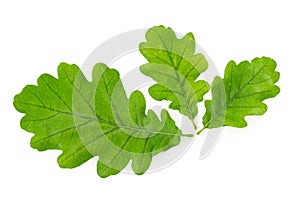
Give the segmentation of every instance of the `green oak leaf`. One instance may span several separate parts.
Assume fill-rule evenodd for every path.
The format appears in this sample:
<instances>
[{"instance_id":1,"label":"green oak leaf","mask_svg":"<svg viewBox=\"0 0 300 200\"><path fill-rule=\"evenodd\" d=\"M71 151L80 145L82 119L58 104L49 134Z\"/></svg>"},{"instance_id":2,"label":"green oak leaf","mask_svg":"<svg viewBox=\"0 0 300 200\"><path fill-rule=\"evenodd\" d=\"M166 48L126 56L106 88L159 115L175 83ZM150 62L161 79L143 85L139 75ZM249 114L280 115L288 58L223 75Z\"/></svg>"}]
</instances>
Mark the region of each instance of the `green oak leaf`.
<instances>
[{"instance_id":1,"label":"green oak leaf","mask_svg":"<svg viewBox=\"0 0 300 200\"><path fill-rule=\"evenodd\" d=\"M98 64L94 66L92 82L88 81L80 70L76 65L70 65L63 63L58 66L58 78L45 74L39 77L37 86L31 85L27 85L20 94L16 95L14 99L14 106L20 112L25 114L21 121L21 127L25 130L34 134L31 140L31 146L40 151L52 149L62 150L62 154L58 158L58 163L61 168L73 168L79 166L94 157L98 157L97 171L100 177L105 177L119 173L132 160L131 167L136 174L143 174L148 168L154 155L166 150L179 144L180 140L180 136L184 135L176 126L166 110L161 110L161 121L151 109L146 116L145 111L145 97L138 91L134 91L128 99L125 93L119 74L116 70L108 68L105 64Z\"/></svg>"},{"instance_id":2,"label":"green oak leaf","mask_svg":"<svg viewBox=\"0 0 300 200\"><path fill-rule=\"evenodd\" d=\"M196 126L194 119L198 112L197 103L202 101L204 94L208 92L209 88L208 83L203 80L196 80L200 75L203 72L207 69L208 64L204 56L199 53L195 54L195 42L193 34L189 33L180 39L177 38L174 32L171 28L166 28L161 26L151 28L147 31L146 36L147 42L141 43L139 47L140 51L149 62L141 66L140 69L143 74L150 77L158 83L149 88L149 92L152 97L157 100L166 100L171 101L170 108L177 110L184 115L186 115L192 122L196 130Z\"/></svg>"},{"instance_id":3,"label":"green oak leaf","mask_svg":"<svg viewBox=\"0 0 300 200\"><path fill-rule=\"evenodd\" d=\"M247 123L245 117L249 115L263 115L267 110L267 105L262 102L266 99L274 97L280 92L280 88L274 84L279 80L280 75L279 72L275 71L276 66L276 62L270 58L266 57L252 59L252 62L244 61L237 65L234 61L230 61L227 65L225 70L224 79L217 77L214 80L211 86L212 94L212 100L205 100L206 113L203 117L203 122L204 128L199 131L198 134L206 128L215 128L223 126L242 127L246 127Z\"/></svg>"}]
</instances>

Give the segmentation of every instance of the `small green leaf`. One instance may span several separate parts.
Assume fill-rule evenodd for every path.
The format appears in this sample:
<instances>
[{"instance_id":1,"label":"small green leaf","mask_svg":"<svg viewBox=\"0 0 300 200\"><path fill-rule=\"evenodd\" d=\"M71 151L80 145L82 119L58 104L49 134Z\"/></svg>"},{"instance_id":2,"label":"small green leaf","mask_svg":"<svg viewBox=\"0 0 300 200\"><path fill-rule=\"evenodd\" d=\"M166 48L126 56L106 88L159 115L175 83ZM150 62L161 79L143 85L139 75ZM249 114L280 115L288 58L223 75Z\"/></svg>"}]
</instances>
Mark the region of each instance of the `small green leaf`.
<instances>
[{"instance_id":1,"label":"small green leaf","mask_svg":"<svg viewBox=\"0 0 300 200\"><path fill-rule=\"evenodd\" d=\"M224 79L216 77L212 85L212 100L205 101L206 112L203 118L203 122L204 128L215 128L223 126L242 127L248 126L245 117L249 115L263 115L267 110L267 105L263 101L269 98L275 97L280 91L279 87L274 84L279 80L280 74L275 71L276 66L276 62L270 58L264 57L254 59L250 62L246 61L242 62L237 65L234 61L230 61L227 65L225 70ZM198 132L199 134L203 129Z\"/></svg>"},{"instance_id":2,"label":"small green leaf","mask_svg":"<svg viewBox=\"0 0 300 200\"><path fill-rule=\"evenodd\" d=\"M203 101L203 95L208 92L209 88L208 83L202 80L196 80L200 75L203 72L207 69L208 64L204 56L199 53L195 54L195 42L193 34L191 33L186 34L183 38L178 39L172 29L161 26L150 28L146 34L147 42L140 43L140 51L149 62L149 63L142 65L140 69L142 73L158 82L149 88L149 92L152 97L157 100L166 100L171 101L170 108L177 110L184 115L186 115L193 123L195 127L194 119L198 112L197 103Z\"/></svg>"},{"instance_id":3,"label":"small green leaf","mask_svg":"<svg viewBox=\"0 0 300 200\"><path fill-rule=\"evenodd\" d=\"M131 164L133 171L137 174L143 174L148 168L154 155L166 150L179 144L180 140L180 136L192 136L182 134L173 121L166 110L161 110L161 121L151 109L146 116L145 111L146 106L144 96L138 91L134 91L128 99L117 71L109 68L103 64L97 64L93 70L93 78L91 82L86 79L80 70L76 65L69 65L63 62L58 68L58 78L45 74L38 78L38 86L30 85L26 86L21 93L15 96L14 103L15 108L20 112L25 114L21 121L21 126L24 130L35 133L31 140L31 146L40 151L52 149L62 150L62 154L58 157L58 164L63 168L74 168L84 163L88 160L96 156L98 157L97 171L100 177L105 177L119 173L131 160Z\"/></svg>"}]
</instances>

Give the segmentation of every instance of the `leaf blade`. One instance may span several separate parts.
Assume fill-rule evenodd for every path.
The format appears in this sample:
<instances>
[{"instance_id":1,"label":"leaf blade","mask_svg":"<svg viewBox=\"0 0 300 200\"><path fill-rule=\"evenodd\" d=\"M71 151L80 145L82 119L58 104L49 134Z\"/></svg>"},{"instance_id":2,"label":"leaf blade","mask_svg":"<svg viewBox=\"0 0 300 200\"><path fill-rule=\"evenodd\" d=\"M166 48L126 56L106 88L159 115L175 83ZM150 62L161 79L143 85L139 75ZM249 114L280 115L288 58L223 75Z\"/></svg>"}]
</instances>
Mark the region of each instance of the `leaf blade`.
<instances>
[{"instance_id":1,"label":"leaf blade","mask_svg":"<svg viewBox=\"0 0 300 200\"><path fill-rule=\"evenodd\" d=\"M153 156L178 144L180 140L181 132L164 109L161 113L161 120L150 110L145 115L145 100L143 94L137 91L133 92L129 99L127 97L117 71L109 68L103 64L98 64L94 67L93 74L93 80L89 82L76 65L69 65L63 62L58 68L58 78L55 78L50 75L42 75L38 80L38 86L26 86L21 93L15 96L14 105L17 110L25 114L21 121L21 125L24 130L34 133L30 143L32 147L41 151L52 149L62 150L62 154L58 158L58 164L64 168L72 168L77 167L96 156L98 157L98 167L97 172L99 176L104 177L118 173L127 165L130 160L133 160L132 168L136 174L143 174L148 168L151 162Z\"/></svg>"},{"instance_id":2,"label":"leaf blade","mask_svg":"<svg viewBox=\"0 0 300 200\"><path fill-rule=\"evenodd\" d=\"M202 54L195 54L195 43L193 34L191 33L186 34L183 38L178 39L172 29L161 26L150 28L146 34L147 42L140 43L140 51L149 62L149 63L142 65L140 69L142 73L158 82L149 89L149 94L155 99L160 101L163 100L171 101L170 108L176 110L185 115L193 121L198 112L197 103L202 101L204 94L208 92L209 86L207 82L203 81L196 81L200 74L207 69L208 63Z\"/></svg>"},{"instance_id":3,"label":"leaf blade","mask_svg":"<svg viewBox=\"0 0 300 200\"><path fill-rule=\"evenodd\" d=\"M267 105L262 102L266 99L275 97L280 92L280 88L274 84L279 80L280 75L279 72L275 71L276 67L276 62L270 58L266 57L252 59L252 62L244 61L238 64L232 61L229 62L226 67L224 77L223 79L217 78L223 83L224 87L223 95L227 100L222 102L220 107L212 105L212 101L216 101L219 97L215 92L216 88L215 84L212 88L212 100L206 101L206 112L203 118L203 125L207 128L215 128L223 126L232 126L241 128L247 126L247 123L245 117L249 115L263 115L267 110ZM214 120L222 115L219 113L223 113L223 121L215 124ZM214 114L216 115L211 114L213 108L219 112Z\"/></svg>"}]
</instances>

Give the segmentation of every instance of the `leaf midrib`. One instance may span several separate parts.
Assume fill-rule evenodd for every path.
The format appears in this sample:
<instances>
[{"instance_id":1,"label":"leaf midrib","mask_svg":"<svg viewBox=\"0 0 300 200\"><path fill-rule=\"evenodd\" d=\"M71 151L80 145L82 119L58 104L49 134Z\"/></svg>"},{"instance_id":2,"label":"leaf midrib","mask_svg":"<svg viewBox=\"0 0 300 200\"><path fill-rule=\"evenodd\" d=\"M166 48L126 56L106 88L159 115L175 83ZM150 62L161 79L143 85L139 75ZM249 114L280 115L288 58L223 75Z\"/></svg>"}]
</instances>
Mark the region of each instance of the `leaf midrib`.
<instances>
[{"instance_id":1,"label":"leaf midrib","mask_svg":"<svg viewBox=\"0 0 300 200\"><path fill-rule=\"evenodd\" d=\"M80 115L72 112L63 111L55 109L50 108L48 107L35 104L21 102L19 101L14 101L17 103L33 106L39 107L45 109L55 112L59 113L60 114L64 114L78 117L83 119L95 121L109 125L125 129L130 129L130 130L146 132L153 134L171 135L176 136L188 136L192 134L178 134L174 133L166 132L159 131L159 132L147 130L148 129L139 129L135 127L131 127L119 124L102 119L98 116L96 117L98 118L92 118L94 117Z\"/></svg>"},{"instance_id":2,"label":"leaf midrib","mask_svg":"<svg viewBox=\"0 0 300 200\"><path fill-rule=\"evenodd\" d=\"M180 59L177 65L174 64L174 61L171 56L170 52L172 52L172 48L171 47L170 51L167 47L165 43L160 34L159 32L158 34L160 39L163 45L167 52L169 58L173 65L175 69L176 78L177 80L180 84L180 88L183 92L184 90L183 84L185 79L182 82L180 79L178 69L181 64L182 59L184 54L186 50L188 45L187 44L181 53L181 55L179 55ZM195 123L193 119L194 117L192 112L191 107L189 100L188 100L186 95L184 93L184 96L183 96L188 109L189 115L189 117L193 124L196 129L195 124ZM172 46L173 48L173 34L172 36Z\"/></svg>"}]
</instances>

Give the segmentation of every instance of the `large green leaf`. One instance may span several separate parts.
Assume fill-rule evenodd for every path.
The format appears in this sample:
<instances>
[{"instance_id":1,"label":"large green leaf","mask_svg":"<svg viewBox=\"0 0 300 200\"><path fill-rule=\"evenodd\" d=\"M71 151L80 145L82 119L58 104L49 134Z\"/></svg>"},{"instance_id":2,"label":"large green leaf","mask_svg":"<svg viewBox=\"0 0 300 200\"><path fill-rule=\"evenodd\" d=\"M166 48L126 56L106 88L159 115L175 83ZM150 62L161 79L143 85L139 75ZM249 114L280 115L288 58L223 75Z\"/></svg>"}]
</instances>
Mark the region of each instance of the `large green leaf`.
<instances>
[{"instance_id":1,"label":"large green leaf","mask_svg":"<svg viewBox=\"0 0 300 200\"><path fill-rule=\"evenodd\" d=\"M276 66L276 62L270 58L263 57L254 59L250 62L246 61L242 62L237 65L234 61L230 61L227 65L225 70L224 79L217 77L214 80L211 87L212 93L212 100L205 101L206 112L203 118L203 122L204 128L215 128L223 126L244 127L248 125L244 118L249 115L263 115L267 110L267 105L263 101L269 98L275 97L280 91L279 87L274 84L279 80L280 74L275 71Z\"/></svg>"},{"instance_id":2,"label":"large green leaf","mask_svg":"<svg viewBox=\"0 0 300 200\"><path fill-rule=\"evenodd\" d=\"M98 160L97 171L100 177L105 177L118 173L132 160L132 169L137 174L143 174L148 168L151 162L153 156L178 144L182 135L180 130L178 129L166 110L161 110L161 119L160 121L153 111L149 110L147 116L145 113L145 100L143 95L138 91L133 92L128 100L117 71L109 68L103 64L97 64L93 70L93 78L91 82L88 81L76 65L70 65L63 63L58 68L58 77L57 79L47 74L42 75L38 80L38 86L29 85L25 87L21 93L15 96L14 105L18 111L26 114L21 121L21 127L25 130L34 133L30 143L32 147L41 151L52 149L62 150L62 154L58 157L58 164L63 168L73 168L82 164L93 157L98 156Z\"/></svg>"},{"instance_id":3,"label":"large green leaf","mask_svg":"<svg viewBox=\"0 0 300 200\"><path fill-rule=\"evenodd\" d=\"M196 80L202 72L206 70L208 66L208 64L204 56L199 53L195 54L195 42L193 34L191 33L186 34L183 38L178 39L172 29L161 26L150 28L146 34L147 42L140 43L140 51L149 62L149 63L142 65L140 69L142 73L158 82L149 88L149 92L152 97L157 100L166 100L171 101L170 108L177 110L191 119L195 127L194 119L198 112L197 103L203 101L203 95L209 91L209 85L204 80Z\"/></svg>"}]
</instances>

